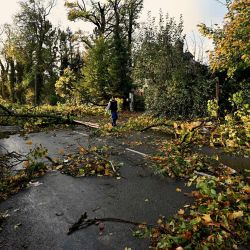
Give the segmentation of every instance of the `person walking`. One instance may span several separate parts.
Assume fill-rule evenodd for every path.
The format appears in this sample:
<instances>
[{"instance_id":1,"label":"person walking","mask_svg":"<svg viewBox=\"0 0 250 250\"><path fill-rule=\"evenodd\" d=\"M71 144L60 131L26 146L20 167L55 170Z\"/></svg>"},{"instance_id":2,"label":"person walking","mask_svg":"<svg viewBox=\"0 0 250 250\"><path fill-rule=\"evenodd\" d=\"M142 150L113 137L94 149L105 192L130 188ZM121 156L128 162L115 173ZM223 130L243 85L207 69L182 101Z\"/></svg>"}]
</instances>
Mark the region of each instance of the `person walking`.
<instances>
[{"instance_id":1,"label":"person walking","mask_svg":"<svg viewBox=\"0 0 250 250\"><path fill-rule=\"evenodd\" d=\"M113 127L117 125L116 122L118 118L118 113L117 115L118 108L118 104L114 97L113 96L110 100L106 109L111 111L111 115L112 125Z\"/></svg>"}]
</instances>

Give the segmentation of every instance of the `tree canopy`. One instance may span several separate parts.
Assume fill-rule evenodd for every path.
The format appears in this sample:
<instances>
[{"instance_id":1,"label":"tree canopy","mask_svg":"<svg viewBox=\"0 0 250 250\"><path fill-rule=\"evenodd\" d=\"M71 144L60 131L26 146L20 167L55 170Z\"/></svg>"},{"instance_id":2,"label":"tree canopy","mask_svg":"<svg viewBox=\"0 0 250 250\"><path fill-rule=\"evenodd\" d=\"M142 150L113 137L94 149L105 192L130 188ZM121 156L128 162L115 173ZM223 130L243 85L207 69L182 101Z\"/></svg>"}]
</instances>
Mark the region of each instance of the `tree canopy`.
<instances>
[{"instance_id":1,"label":"tree canopy","mask_svg":"<svg viewBox=\"0 0 250 250\"><path fill-rule=\"evenodd\" d=\"M143 28L139 36L139 41L135 53L135 65L133 69L133 73L134 81L145 90L145 96L146 108L155 114L159 115L179 117L180 116L185 117L193 115L204 115L206 111L206 103L204 103L204 98L208 100L212 95L212 91L210 78L208 68L195 61L192 54L184 49L183 23L182 18L177 22L168 16L164 17L161 13L158 25L153 17L148 16L148 22Z\"/></svg>"},{"instance_id":2,"label":"tree canopy","mask_svg":"<svg viewBox=\"0 0 250 250\"><path fill-rule=\"evenodd\" d=\"M239 76L245 73L249 75L250 65L250 17L250 2L247 0L235 0L228 3L228 12L224 19L224 24L222 28L215 28L215 29L208 27L204 24L199 25L201 32L206 36L213 39L214 46L214 50L210 55L210 64L213 71L226 71L229 77Z\"/></svg>"}]
</instances>

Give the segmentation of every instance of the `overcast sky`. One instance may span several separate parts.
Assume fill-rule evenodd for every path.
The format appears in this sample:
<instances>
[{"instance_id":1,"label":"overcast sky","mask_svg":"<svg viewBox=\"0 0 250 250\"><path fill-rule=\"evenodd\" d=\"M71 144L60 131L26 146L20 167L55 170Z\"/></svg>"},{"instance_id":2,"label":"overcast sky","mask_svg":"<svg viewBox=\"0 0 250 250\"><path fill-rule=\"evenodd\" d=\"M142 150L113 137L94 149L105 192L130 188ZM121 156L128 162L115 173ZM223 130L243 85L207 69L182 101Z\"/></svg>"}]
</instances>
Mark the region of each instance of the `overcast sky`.
<instances>
[{"instance_id":1,"label":"overcast sky","mask_svg":"<svg viewBox=\"0 0 250 250\"><path fill-rule=\"evenodd\" d=\"M215 24L215 23L219 24L223 21L223 17L226 12L226 8L215 0L144 0L144 8L141 17L141 21L146 21L147 12L151 11L153 16L157 16L161 8L164 13L169 13L169 16L179 18L180 14L182 14L184 19L184 33L186 33L191 48L192 45L192 41L194 33L198 43L199 38L197 38L197 24L203 22L209 25ZM50 18L54 25L60 25L65 28L69 25L73 30L80 29L84 30L89 28L84 23L80 21L75 22L70 22L67 20L66 11L64 5L65 0L57 0L57 3L51 13ZM10 23L14 14L18 11L18 4L19 0L2 0L0 8L0 25L4 23ZM207 42L205 42L205 46L209 46Z\"/></svg>"}]
</instances>

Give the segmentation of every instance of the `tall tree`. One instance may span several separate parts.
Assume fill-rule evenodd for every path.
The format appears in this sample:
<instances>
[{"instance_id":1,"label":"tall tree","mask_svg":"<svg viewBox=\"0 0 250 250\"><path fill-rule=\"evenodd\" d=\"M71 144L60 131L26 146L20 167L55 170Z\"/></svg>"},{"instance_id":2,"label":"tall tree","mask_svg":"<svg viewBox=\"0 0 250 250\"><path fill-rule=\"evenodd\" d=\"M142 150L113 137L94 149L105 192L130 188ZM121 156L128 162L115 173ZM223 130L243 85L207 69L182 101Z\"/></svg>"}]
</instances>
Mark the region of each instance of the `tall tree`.
<instances>
[{"instance_id":1,"label":"tall tree","mask_svg":"<svg viewBox=\"0 0 250 250\"><path fill-rule=\"evenodd\" d=\"M129 52L126 39L126 32L124 35L123 29L125 26L124 20L125 18L124 12L125 14L124 3L120 0L109 0L109 3L112 9L114 18L113 19L113 31L111 35L111 42L110 51L111 55L109 69L111 80L112 89L113 94L118 94L125 97L128 96L131 86L130 74L129 65Z\"/></svg>"},{"instance_id":2,"label":"tall tree","mask_svg":"<svg viewBox=\"0 0 250 250\"><path fill-rule=\"evenodd\" d=\"M1 52L1 58L0 62L1 68L2 97L8 99L13 102L15 101L15 93L16 77L15 60L13 55L14 53L14 44L13 40L15 36L15 33L12 26L6 23L3 27L3 36L1 40L2 45Z\"/></svg>"},{"instance_id":3,"label":"tall tree","mask_svg":"<svg viewBox=\"0 0 250 250\"><path fill-rule=\"evenodd\" d=\"M79 72L83 64L83 62L81 58L79 47L78 36L77 36L72 32L70 28L67 28L66 31L58 29L58 33L59 39L58 44L59 64L59 68L60 74L61 76L66 68L70 68L77 72Z\"/></svg>"},{"instance_id":4,"label":"tall tree","mask_svg":"<svg viewBox=\"0 0 250 250\"><path fill-rule=\"evenodd\" d=\"M15 16L15 23L18 28L19 32L20 40L22 40L22 46L23 58L25 58L25 71L31 73L30 84L34 85L34 104L39 104L41 96L43 87L45 82L45 74L48 69L46 65L48 66L49 56L53 55L53 41L55 34L55 30L47 18L50 13L51 9L55 6L55 0L51 0L45 5L42 0L27 0L29 1L20 2L21 9L19 13ZM32 69L32 72L29 70Z\"/></svg>"},{"instance_id":5,"label":"tall tree","mask_svg":"<svg viewBox=\"0 0 250 250\"><path fill-rule=\"evenodd\" d=\"M110 59L110 51L109 53L110 44L108 40L101 36L96 42L94 46L90 49L88 51L85 58L85 65L83 70L84 82L84 88L90 97L98 100L99 98L103 99L107 99L111 93L111 82L109 69Z\"/></svg>"},{"instance_id":6,"label":"tall tree","mask_svg":"<svg viewBox=\"0 0 250 250\"><path fill-rule=\"evenodd\" d=\"M165 18L161 13L158 25L153 17L148 16L148 21L142 29L139 35L138 44L135 54L135 65L133 69L133 79L138 85L145 89L146 108L155 114L173 117L186 117L194 115L204 115L206 108L206 102L203 100L211 97L210 83L205 79L208 75L208 71L206 67L194 61L192 54L183 50L184 36L182 33L183 27L182 18L178 23L167 15Z\"/></svg>"},{"instance_id":7,"label":"tall tree","mask_svg":"<svg viewBox=\"0 0 250 250\"><path fill-rule=\"evenodd\" d=\"M108 3L102 3L99 1L90 0L90 4L88 5L85 0L80 1L76 0L72 1L66 0L65 5L68 11L68 19L72 21L75 21L79 19L89 23L93 24L94 28L93 32L94 32L96 38L103 36L105 34L110 31L110 22L112 19L112 15L110 11L110 7Z\"/></svg>"},{"instance_id":8,"label":"tall tree","mask_svg":"<svg viewBox=\"0 0 250 250\"><path fill-rule=\"evenodd\" d=\"M132 52L131 54L133 38L132 38L143 3L143 0L107 0L104 4L97 1L91 0L89 5L86 4L86 1L82 0L80 4L79 1L66 1L66 6L68 9L68 18L71 20L81 19L94 25L94 38L90 47L96 47L91 50L87 59L91 61L86 63L88 69L83 72L92 71L88 68L92 67L93 72L99 71L100 67L95 63L93 63L94 58L101 60L108 54L110 59L108 66L105 61L99 61L100 65L108 67L102 71L109 72L108 77L105 81L101 80L99 87L103 87L104 82L109 84L106 86L107 92L119 95L126 96L131 88L131 78L130 74L132 70L128 67L132 65ZM110 45L105 48L106 51L96 48L103 48L100 45L100 40ZM96 52L100 53L104 53L103 56L100 55L96 58ZM85 41L89 44L88 40ZM104 91L104 97L106 94Z\"/></svg>"},{"instance_id":9,"label":"tall tree","mask_svg":"<svg viewBox=\"0 0 250 250\"><path fill-rule=\"evenodd\" d=\"M142 11L143 5L143 0L126 0L124 4L124 10L125 28L127 32L127 39L129 58L129 66L132 67L132 51L133 35L135 31L135 30L138 26L137 20L139 17L140 12Z\"/></svg>"}]
</instances>

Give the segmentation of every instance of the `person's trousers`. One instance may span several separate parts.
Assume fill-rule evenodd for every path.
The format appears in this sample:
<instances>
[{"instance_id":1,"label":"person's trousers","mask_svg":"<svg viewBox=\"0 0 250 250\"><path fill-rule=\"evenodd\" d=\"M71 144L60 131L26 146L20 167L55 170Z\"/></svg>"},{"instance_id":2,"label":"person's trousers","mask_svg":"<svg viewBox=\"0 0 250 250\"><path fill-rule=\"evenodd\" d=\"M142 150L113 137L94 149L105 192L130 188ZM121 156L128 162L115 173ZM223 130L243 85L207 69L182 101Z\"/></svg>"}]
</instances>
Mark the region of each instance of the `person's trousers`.
<instances>
[{"instance_id":1,"label":"person's trousers","mask_svg":"<svg viewBox=\"0 0 250 250\"><path fill-rule=\"evenodd\" d=\"M118 118L117 112L115 111L111 111L112 125L112 126L116 126L116 122Z\"/></svg>"}]
</instances>

